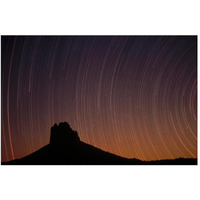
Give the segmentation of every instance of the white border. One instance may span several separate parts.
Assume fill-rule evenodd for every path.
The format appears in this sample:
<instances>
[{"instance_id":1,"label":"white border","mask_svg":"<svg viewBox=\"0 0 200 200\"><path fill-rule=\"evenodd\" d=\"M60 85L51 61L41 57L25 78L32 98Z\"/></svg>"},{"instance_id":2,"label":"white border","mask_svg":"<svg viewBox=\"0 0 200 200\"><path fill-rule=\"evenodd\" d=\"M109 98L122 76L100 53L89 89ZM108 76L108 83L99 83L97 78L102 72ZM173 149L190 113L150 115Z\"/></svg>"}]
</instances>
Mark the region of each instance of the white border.
<instances>
[{"instance_id":1,"label":"white border","mask_svg":"<svg viewBox=\"0 0 200 200\"><path fill-rule=\"evenodd\" d=\"M199 6L197 0L185 1L174 0L162 1L158 0L122 1L116 0L108 1L87 1L76 0L70 1L42 1L8 0L0 3L0 35L16 35L14 34L30 35L91 35L95 34L100 35L181 35L199 35ZM0 195L1 199L69 199L140 199L199 199L199 189L200 171L199 166L91 166L5 166L0 166Z\"/></svg>"}]
</instances>

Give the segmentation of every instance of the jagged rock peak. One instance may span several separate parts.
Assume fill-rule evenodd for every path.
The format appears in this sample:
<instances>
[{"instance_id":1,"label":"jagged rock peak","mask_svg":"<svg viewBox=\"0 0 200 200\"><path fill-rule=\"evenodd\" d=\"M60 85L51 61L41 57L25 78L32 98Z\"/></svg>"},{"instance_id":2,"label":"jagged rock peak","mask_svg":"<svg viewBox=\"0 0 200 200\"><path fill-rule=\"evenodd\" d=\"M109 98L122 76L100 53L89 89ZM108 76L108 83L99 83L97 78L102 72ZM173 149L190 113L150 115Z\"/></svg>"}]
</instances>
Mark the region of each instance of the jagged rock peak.
<instances>
[{"instance_id":1,"label":"jagged rock peak","mask_svg":"<svg viewBox=\"0 0 200 200\"><path fill-rule=\"evenodd\" d=\"M80 139L77 132L73 130L67 122L62 122L58 124L60 125L54 124L54 125L51 129L50 144L53 145L60 146L67 145L71 145L80 141Z\"/></svg>"}]
</instances>

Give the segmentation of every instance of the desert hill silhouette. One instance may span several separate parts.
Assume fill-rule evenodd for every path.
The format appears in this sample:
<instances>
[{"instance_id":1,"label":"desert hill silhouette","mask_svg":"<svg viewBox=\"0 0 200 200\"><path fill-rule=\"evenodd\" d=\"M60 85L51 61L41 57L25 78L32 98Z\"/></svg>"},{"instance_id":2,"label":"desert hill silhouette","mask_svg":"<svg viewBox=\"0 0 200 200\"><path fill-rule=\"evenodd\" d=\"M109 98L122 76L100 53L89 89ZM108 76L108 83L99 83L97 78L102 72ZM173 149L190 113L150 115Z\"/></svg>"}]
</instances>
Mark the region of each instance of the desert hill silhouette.
<instances>
[{"instance_id":1,"label":"desert hill silhouette","mask_svg":"<svg viewBox=\"0 0 200 200\"><path fill-rule=\"evenodd\" d=\"M20 159L16 159L11 161L0 163L3 165L197 165L197 159L190 158L186 159L187 158L182 158L171 160L146 161L142 161L134 158L132 159L125 158L102 150L91 145L85 143L81 141L79 137L77 132L73 130L67 122L63 122L58 125L56 124L51 128L50 143L37 151Z\"/></svg>"}]
</instances>

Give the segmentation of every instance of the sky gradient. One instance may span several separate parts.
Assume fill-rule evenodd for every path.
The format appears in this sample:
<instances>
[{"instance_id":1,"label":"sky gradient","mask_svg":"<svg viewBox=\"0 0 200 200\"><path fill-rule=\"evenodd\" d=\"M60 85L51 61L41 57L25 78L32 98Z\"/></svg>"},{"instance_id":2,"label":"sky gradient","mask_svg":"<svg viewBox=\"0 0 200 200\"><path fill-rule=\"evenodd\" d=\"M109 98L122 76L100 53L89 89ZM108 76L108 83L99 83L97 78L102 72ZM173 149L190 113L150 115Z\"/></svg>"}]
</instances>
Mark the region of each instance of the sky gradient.
<instances>
[{"instance_id":1,"label":"sky gradient","mask_svg":"<svg viewBox=\"0 0 200 200\"><path fill-rule=\"evenodd\" d=\"M190 158L197 158L197 36L191 36L26 36L1 36L1 147L2 161L12 160L27 155L49 143L51 126L55 123L66 121L77 131L81 140L104 150L125 157L146 160L172 159L181 157Z\"/></svg>"}]
</instances>

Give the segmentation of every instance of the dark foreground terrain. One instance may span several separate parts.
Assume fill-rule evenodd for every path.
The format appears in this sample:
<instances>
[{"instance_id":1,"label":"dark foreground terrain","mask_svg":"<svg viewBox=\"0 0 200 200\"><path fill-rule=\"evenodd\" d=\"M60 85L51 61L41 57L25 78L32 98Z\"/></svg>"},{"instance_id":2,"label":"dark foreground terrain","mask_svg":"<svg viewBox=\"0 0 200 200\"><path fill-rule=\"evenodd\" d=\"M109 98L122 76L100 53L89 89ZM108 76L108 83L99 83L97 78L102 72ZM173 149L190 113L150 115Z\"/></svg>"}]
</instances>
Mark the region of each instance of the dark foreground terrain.
<instances>
[{"instance_id":1,"label":"dark foreground terrain","mask_svg":"<svg viewBox=\"0 0 200 200\"><path fill-rule=\"evenodd\" d=\"M81 141L76 131L72 130L68 123L64 122L59 124L57 127L56 123L51 129L50 143L37 151L25 157L7 162L2 162L1 165L197 165L197 159L188 159L182 158L171 160L146 161L142 161L137 159L132 159L124 158L108 152L99 149L91 145L85 143Z\"/></svg>"}]
</instances>

